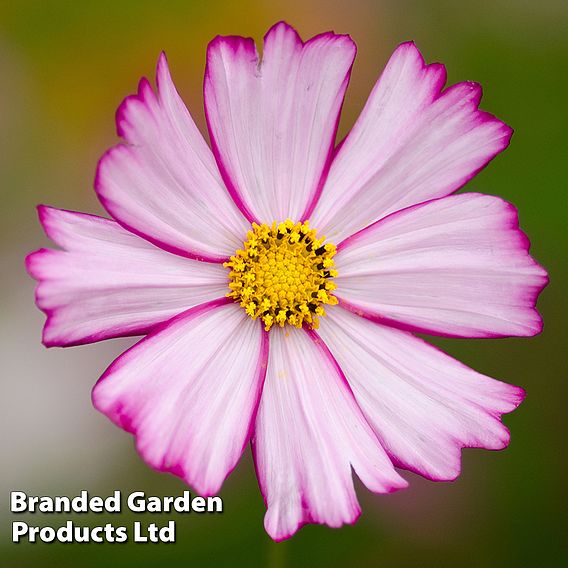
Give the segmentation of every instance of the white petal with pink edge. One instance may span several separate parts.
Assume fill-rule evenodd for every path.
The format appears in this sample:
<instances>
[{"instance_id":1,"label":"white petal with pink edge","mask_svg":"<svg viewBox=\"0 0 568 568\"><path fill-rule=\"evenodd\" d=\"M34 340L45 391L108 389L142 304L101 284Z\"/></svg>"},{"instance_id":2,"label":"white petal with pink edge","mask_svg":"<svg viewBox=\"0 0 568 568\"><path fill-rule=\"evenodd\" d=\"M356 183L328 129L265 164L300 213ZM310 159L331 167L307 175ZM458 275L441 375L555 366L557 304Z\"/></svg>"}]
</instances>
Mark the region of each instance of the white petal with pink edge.
<instances>
[{"instance_id":1,"label":"white petal with pink edge","mask_svg":"<svg viewBox=\"0 0 568 568\"><path fill-rule=\"evenodd\" d=\"M523 389L497 381L474 371L410 333L374 323L340 308L329 310L328 317L322 318L319 333L339 363L365 416L396 465L406 468L434 480L452 480L460 474L461 447L473 447L498 450L508 446L509 432L500 420L500 416L515 409L525 397Z\"/></svg>"},{"instance_id":2,"label":"white petal with pink edge","mask_svg":"<svg viewBox=\"0 0 568 568\"><path fill-rule=\"evenodd\" d=\"M227 290L227 271L220 264L200 262L171 254L125 230L114 221L95 216L40 206L39 215L46 234L64 250L52 250L42 249L28 256L26 263L30 274L39 281L36 293L37 304L48 316L43 335L44 344L48 346L66 346L91 342L109 338L146 333L156 325L198 304L224 296Z\"/></svg>"},{"instance_id":3,"label":"white petal with pink edge","mask_svg":"<svg viewBox=\"0 0 568 568\"><path fill-rule=\"evenodd\" d=\"M266 370L267 344L266 334L259 323L247 317L238 305L221 300L194 308L165 324L118 358L103 375L93 390L93 405L119 426L135 434L138 451L150 466L179 476L201 495L212 495L217 493L226 477L236 465L249 438Z\"/></svg>"},{"instance_id":4,"label":"white petal with pink edge","mask_svg":"<svg viewBox=\"0 0 568 568\"><path fill-rule=\"evenodd\" d=\"M289 218L300 219L317 197L331 158L340 110L356 49L350 38L331 33L321 34L303 44L295 30L283 23L274 26L265 36L262 61L260 61L253 40L237 37L218 37L209 44L204 90L205 105L213 147L226 182L250 221L269 222Z\"/></svg>"},{"instance_id":5,"label":"white petal with pink edge","mask_svg":"<svg viewBox=\"0 0 568 568\"><path fill-rule=\"evenodd\" d=\"M376 437L362 415L344 378L323 342L313 332L309 335L304 330L272 328L270 336L270 348L267 375L255 426L253 448L257 473L267 508L264 527L273 539L280 540L290 537L304 523L324 523L334 527L355 521L360 512L353 485L351 466L369 489L376 492L389 492L405 487L406 483L396 472Z\"/></svg>"},{"instance_id":6,"label":"white petal with pink edge","mask_svg":"<svg viewBox=\"0 0 568 568\"><path fill-rule=\"evenodd\" d=\"M535 307L538 295L547 282L546 272L530 257L528 238L519 230L516 208L499 198L470 193L452 196L417 205L391 215L341 243L335 260L339 275L335 280L338 287L335 293L346 308L388 324L407 329L440 335L469 337L532 336L542 331L542 320Z\"/></svg>"},{"instance_id":7,"label":"white petal with pink edge","mask_svg":"<svg viewBox=\"0 0 568 568\"><path fill-rule=\"evenodd\" d=\"M361 115L341 146L333 162L320 199L311 218L312 224L334 242L338 242L388 214L411 205L450 194L466 182L508 145L513 130L490 114L478 110L481 94L481 87L474 83L461 83L442 91L446 78L445 68L439 64L425 65L421 55L413 43L405 43L397 48L375 86Z\"/></svg>"},{"instance_id":8,"label":"white petal with pink edge","mask_svg":"<svg viewBox=\"0 0 568 568\"><path fill-rule=\"evenodd\" d=\"M125 99L117 112L117 129L128 144L115 146L101 158L97 172L95 188L104 206L113 217L127 228L165 249L184 256L208 260L221 260L234 252L242 243L248 224L229 195L223 183L213 156L172 82L165 55L161 55L157 69L157 95L146 79L140 82L138 94Z\"/></svg>"}]
</instances>

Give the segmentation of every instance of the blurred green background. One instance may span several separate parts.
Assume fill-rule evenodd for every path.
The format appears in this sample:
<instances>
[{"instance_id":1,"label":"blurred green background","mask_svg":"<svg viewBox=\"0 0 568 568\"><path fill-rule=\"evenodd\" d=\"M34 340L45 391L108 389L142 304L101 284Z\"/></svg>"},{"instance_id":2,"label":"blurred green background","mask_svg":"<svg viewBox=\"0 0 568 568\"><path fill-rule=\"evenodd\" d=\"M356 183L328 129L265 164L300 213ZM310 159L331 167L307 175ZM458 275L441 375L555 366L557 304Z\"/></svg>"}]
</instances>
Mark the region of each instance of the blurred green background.
<instances>
[{"instance_id":1,"label":"blurred green background","mask_svg":"<svg viewBox=\"0 0 568 568\"><path fill-rule=\"evenodd\" d=\"M342 566L548 566L562 562L562 539L565 535L566 473L565 441L567 278L566 218L568 3L562 0L517 1L489 0L470 2L393 0L334 2L321 0L255 1L117 1L77 2L39 1L0 2L0 190L2 194L0 233L1 264L0 359L2 364L0 510L1 566L152 566L179 565ZM479 371L526 388L529 396L519 410L504 419L512 431L512 443L506 452L464 451L463 475L454 483L433 483L407 473L411 488L392 496L375 496L358 486L364 513L357 525L336 530L308 525L289 541L275 545L262 530L263 509L249 453L222 489L225 511L221 516L168 515L178 521L176 545L90 544L10 544L9 490L20 489L32 494L75 495L81 488L100 495L138 490L157 495L176 495L185 488L178 479L151 471L136 455L131 439L90 406L90 389L110 361L134 341L118 340L85 347L46 350L39 344L43 317L33 304L33 282L24 272L23 257L28 251L48 244L36 221L35 204L42 202L64 208L102 213L92 189L95 164L104 150L116 142L113 113L123 97L134 91L140 75L152 75L159 51L166 50L174 78L200 127L204 127L201 92L206 44L216 34L250 35L259 40L270 25L281 18L296 26L304 38L329 29L353 35L359 50L341 121L341 136L348 130L393 48L402 41L414 39L427 60L446 63L450 82L473 79L484 85L483 107L515 127L512 146L465 188L501 196L519 206L522 227L533 241L532 253L550 271L551 283L538 302L545 319L545 333L533 339L481 340L435 340L446 350ZM75 516L78 524L130 524L135 517ZM67 517L29 516L30 523L62 524Z\"/></svg>"}]
</instances>

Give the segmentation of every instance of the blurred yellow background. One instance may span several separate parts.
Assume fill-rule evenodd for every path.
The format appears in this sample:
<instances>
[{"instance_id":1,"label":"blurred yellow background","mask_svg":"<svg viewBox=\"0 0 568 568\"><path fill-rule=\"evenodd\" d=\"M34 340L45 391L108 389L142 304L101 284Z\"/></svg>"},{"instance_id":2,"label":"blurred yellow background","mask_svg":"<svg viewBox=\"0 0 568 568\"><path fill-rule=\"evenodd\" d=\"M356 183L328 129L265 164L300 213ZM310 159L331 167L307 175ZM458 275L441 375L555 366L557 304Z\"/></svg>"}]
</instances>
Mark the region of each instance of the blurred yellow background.
<instances>
[{"instance_id":1,"label":"blurred yellow background","mask_svg":"<svg viewBox=\"0 0 568 568\"><path fill-rule=\"evenodd\" d=\"M331 566L547 566L560 559L565 512L566 321L567 317L566 217L568 5L565 1L485 0L474 2L397 0L333 2L321 0L258 1L84 1L5 1L0 4L0 169L2 198L0 232L1 265L0 358L2 364L0 514L2 566L138 566L192 565ZM463 474L455 483L433 483L407 473L411 489L391 496L375 496L358 487L364 512L358 524L338 530L309 526L286 543L273 544L262 528L263 508L249 453L222 489L226 512L216 516L167 515L179 523L176 545L113 545L9 544L11 516L7 511L7 493L18 488L31 494L74 495L82 489L101 495L138 490L157 495L177 495L185 488L179 480L151 471L137 456L131 439L91 407L89 390L110 361L134 340L117 340L86 347L46 350L39 344L43 317L33 304L33 282L25 273L23 258L28 251L49 245L36 220L35 204L46 203L62 208L102 213L91 187L97 158L116 141L113 113L124 96L134 92L140 75L152 76L160 50L166 50L174 79L199 126L203 129L202 83L206 43L219 33L252 36L259 41L269 26L284 18L306 38L328 29L351 34L359 48L339 133L348 131L392 50L402 41L414 39L427 60L446 63L450 82L475 79L485 87L482 106L515 128L511 147L465 188L501 196L519 206L521 225L533 242L532 253L550 272L551 282L538 304L545 318L545 333L533 339L481 340L436 340L445 350L480 371L526 388L529 396L519 410L504 419L512 431L512 443L506 452L465 451ZM109 520L103 514L75 517L77 524L103 524ZM68 518L35 516L29 522L61 524ZM114 523L129 524L134 518L128 517Z\"/></svg>"}]
</instances>

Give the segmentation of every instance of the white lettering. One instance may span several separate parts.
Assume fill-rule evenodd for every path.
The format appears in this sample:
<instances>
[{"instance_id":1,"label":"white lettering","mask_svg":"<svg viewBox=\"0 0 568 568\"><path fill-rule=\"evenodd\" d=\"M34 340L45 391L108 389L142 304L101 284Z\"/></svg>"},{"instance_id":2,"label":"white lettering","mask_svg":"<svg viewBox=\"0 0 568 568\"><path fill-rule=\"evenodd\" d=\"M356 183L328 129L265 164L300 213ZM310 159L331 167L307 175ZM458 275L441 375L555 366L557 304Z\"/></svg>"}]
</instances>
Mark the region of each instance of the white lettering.
<instances>
[{"instance_id":1,"label":"white lettering","mask_svg":"<svg viewBox=\"0 0 568 568\"><path fill-rule=\"evenodd\" d=\"M13 522L12 527L12 542L19 542L21 536L25 535L28 531L28 525L24 522Z\"/></svg>"},{"instance_id":2,"label":"white lettering","mask_svg":"<svg viewBox=\"0 0 568 568\"><path fill-rule=\"evenodd\" d=\"M207 512L222 512L223 510L223 504L222 500L219 496L215 496L213 497L208 497L207 500Z\"/></svg>"},{"instance_id":3,"label":"white lettering","mask_svg":"<svg viewBox=\"0 0 568 568\"><path fill-rule=\"evenodd\" d=\"M195 497L192 501L192 503L191 503L193 511L200 513L204 512L205 510L205 499L202 497Z\"/></svg>"},{"instance_id":4,"label":"white lettering","mask_svg":"<svg viewBox=\"0 0 568 568\"><path fill-rule=\"evenodd\" d=\"M134 542L147 542L148 538L147 537L142 535L141 527L141 523L137 521L134 524Z\"/></svg>"},{"instance_id":5,"label":"white lettering","mask_svg":"<svg viewBox=\"0 0 568 568\"><path fill-rule=\"evenodd\" d=\"M134 492L129 495L127 502L129 509L133 512L145 512L145 505L144 498L145 496L144 492Z\"/></svg>"},{"instance_id":6,"label":"white lettering","mask_svg":"<svg viewBox=\"0 0 568 568\"><path fill-rule=\"evenodd\" d=\"M121 507L120 496L120 491L115 490L113 496L109 496L109 497L105 499L105 508L107 512L120 512Z\"/></svg>"},{"instance_id":7,"label":"white lettering","mask_svg":"<svg viewBox=\"0 0 568 568\"><path fill-rule=\"evenodd\" d=\"M25 492L17 491L12 491L10 495L11 497L11 512L15 513L27 511L27 496Z\"/></svg>"}]
</instances>

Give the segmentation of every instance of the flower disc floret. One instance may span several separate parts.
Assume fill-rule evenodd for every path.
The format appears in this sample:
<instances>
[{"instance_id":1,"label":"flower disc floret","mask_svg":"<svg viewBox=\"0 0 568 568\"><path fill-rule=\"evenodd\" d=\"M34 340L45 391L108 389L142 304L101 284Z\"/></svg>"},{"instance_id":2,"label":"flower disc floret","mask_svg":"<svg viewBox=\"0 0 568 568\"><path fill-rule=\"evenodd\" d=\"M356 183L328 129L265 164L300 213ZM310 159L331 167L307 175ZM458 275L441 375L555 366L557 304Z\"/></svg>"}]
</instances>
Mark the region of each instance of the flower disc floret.
<instances>
[{"instance_id":1,"label":"flower disc floret","mask_svg":"<svg viewBox=\"0 0 568 568\"><path fill-rule=\"evenodd\" d=\"M317 238L316 230L310 228L308 221L295 223L289 219L280 223L274 222L270 225L253 223L244 243L244 248L237 251L224 266L231 269L228 296L240 304L252 319L261 318L267 331L276 324L282 327L287 324L300 328L304 323L313 328L318 328L318 317L326 315L324 305L334 305L339 302L332 292L337 286L332 280L337 275L333 259L337 248L331 243L324 244L325 238Z\"/></svg>"}]
</instances>

